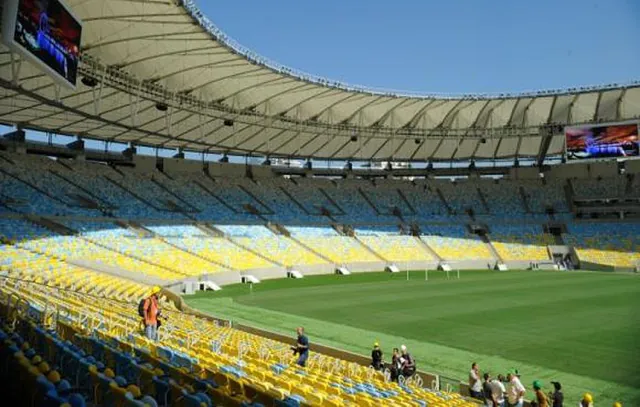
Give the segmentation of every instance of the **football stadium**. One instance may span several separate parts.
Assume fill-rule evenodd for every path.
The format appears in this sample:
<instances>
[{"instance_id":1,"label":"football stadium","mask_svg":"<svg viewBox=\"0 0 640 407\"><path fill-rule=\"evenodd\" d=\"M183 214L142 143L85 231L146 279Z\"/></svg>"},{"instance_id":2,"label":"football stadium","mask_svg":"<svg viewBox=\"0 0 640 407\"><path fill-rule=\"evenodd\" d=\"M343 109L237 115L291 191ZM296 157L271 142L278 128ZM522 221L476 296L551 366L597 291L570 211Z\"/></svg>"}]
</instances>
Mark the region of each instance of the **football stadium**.
<instances>
[{"instance_id":1,"label":"football stadium","mask_svg":"<svg viewBox=\"0 0 640 407\"><path fill-rule=\"evenodd\" d=\"M639 156L640 82L513 94L444 96L386 92L335 82L279 65L238 44L215 26L192 1L3 0L0 69L0 384L8 406L225 406L527 406L538 397L563 398L566 406L640 406L640 275L640 162Z\"/></svg>"}]
</instances>

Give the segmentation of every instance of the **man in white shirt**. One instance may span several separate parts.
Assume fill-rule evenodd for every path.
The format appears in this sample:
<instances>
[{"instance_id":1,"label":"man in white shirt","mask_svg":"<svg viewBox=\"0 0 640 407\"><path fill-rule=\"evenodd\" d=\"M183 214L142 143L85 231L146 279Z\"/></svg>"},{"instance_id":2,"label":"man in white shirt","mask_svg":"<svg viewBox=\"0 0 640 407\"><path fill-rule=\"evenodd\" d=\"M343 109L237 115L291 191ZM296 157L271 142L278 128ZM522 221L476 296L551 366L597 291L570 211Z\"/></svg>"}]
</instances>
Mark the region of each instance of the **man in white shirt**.
<instances>
[{"instance_id":1,"label":"man in white shirt","mask_svg":"<svg viewBox=\"0 0 640 407\"><path fill-rule=\"evenodd\" d=\"M509 405L511 407L524 407L524 395L526 390L522 384L518 376L517 371L513 371L508 374L507 378L509 382L507 388L507 393Z\"/></svg>"},{"instance_id":2,"label":"man in white shirt","mask_svg":"<svg viewBox=\"0 0 640 407\"><path fill-rule=\"evenodd\" d=\"M478 367L477 363L473 362L469 374L469 378L470 396L477 399L483 399L482 389L482 385L480 377L479 367Z\"/></svg>"},{"instance_id":3,"label":"man in white shirt","mask_svg":"<svg viewBox=\"0 0 640 407\"><path fill-rule=\"evenodd\" d=\"M496 407L505 407L505 396L506 390L504 384L503 385L504 379L504 375L500 374L497 379L495 378L490 381L492 392L493 398L497 403Z\"/></svg>"}]
</instances>

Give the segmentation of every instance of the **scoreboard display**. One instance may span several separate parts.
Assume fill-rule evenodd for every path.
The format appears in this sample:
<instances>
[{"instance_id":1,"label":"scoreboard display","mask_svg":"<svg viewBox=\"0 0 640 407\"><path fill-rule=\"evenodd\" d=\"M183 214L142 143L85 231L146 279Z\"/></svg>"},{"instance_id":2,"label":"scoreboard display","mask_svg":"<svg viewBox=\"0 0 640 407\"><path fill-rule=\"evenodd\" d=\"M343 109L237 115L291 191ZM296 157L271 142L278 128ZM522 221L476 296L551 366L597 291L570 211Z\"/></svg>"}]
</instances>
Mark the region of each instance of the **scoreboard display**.
<instances>
[{"instance_id":1,"label":"scoreboard display","mask_svg":"<svg viewBox=\"0 0 640 407\"><path fill-rule=\"evenodd\" d=\"M79 61L79 53L82 30L82 23L61 0L5 0L3 16L3 41L7 46L35 64L58 82L68 87L75 88Z\"/></svg>"},{"instance_id":2,"label":"scoreboard display","mask_svg":"<svg viewBox=\"0 0 640 407\"><path fill-rule=\"evenodd\" d=\"M609 157L630 157L639 155L640 141L638 135L638 123L630 124L618 124L568 128L565 129L566 141L566 149L567 157L571 159Z\"/></svg>"}]
</instances>

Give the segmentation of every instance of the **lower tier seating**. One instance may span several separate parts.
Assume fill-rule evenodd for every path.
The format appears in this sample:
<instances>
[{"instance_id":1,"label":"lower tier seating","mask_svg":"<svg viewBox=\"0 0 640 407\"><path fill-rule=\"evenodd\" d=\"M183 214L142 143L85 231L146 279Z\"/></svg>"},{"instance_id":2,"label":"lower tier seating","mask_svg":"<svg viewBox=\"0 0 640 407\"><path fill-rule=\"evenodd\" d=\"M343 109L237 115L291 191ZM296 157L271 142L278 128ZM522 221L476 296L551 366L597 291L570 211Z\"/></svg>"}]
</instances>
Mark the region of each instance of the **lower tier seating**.
<instances>
[{"instance_id":1,"label":"lower tier seating","mask_svg":"<svg viewBox=\"0 0 640 407\"><path fill-rule=\"evenodd\" d=\"M554 244L553 236L541 232L541 227L537 225L496 225L491 227L489 236L495 249L504 260L520 260L524 259L532 261L545 261L550 259L547 246Z\"/></svg>"},{"instance_id":2,"label":"lower tier seating","mask_svg":"<svg viewBox=\"0 0 640 407\"><path fill-rule=\"evenodd\" d=\"M312 352L307 367L302 368L292 363L294 358L287 344L238 330L224 324L182 312L163 301L165 320L159 331L159 342L152 342L142 336L135 302L126 302L75 292L63 292L57 288L35 283L21 284L6 279L0 290L1 315L9 315L11 331L0 333L0 356L16 358L19 366L10 363L11 368L23 369L34 378L29 383L36 389L45 389L50 396L60 397L59 407L75 394L76 407L88 403L111 406L238 406L242 405L285 406L413 406L476 406L457 394L428 390L415 383L400 384L387 381L384 375L359 365ZM14 347L28 351L32 348L42 359L23 360ZM67 394L59 388L60 376L69 382L75 393ZM10 297L20 297L24 301L9 303Z\"/></svg>"}]
</instances>

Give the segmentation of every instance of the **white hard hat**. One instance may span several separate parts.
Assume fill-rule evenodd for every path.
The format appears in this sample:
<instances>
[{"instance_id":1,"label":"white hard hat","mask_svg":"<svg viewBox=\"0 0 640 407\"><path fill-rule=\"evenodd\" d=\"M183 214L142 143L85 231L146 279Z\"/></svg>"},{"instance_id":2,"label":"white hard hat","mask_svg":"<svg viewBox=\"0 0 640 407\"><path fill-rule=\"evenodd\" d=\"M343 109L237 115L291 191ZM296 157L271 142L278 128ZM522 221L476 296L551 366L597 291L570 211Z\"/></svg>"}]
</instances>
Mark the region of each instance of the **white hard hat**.
<instances>
[{"instance_id":1,"label":"white hard hat","mask_svg":"<svg viewBox=\"0 0 640 407\"><path fill-rule=\"evenodd\" d=\"M407 348L404 344L402 345L401 346L401 351L405 352L407 349Z\"/></svg>"}]
</instances>

